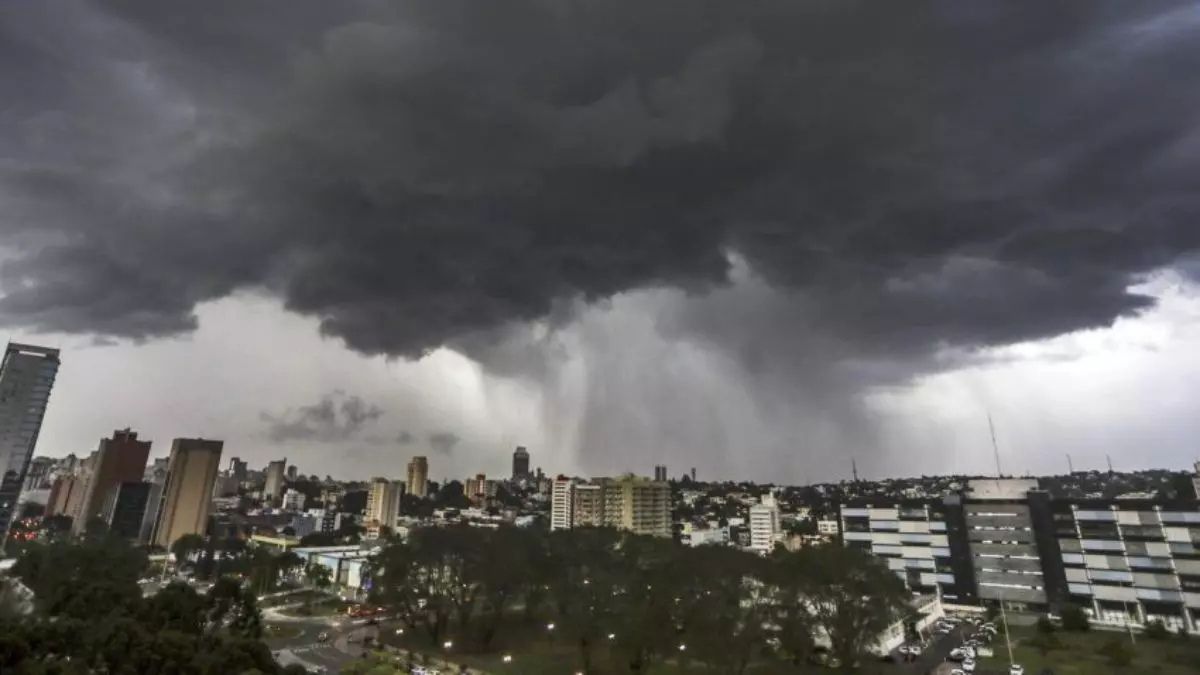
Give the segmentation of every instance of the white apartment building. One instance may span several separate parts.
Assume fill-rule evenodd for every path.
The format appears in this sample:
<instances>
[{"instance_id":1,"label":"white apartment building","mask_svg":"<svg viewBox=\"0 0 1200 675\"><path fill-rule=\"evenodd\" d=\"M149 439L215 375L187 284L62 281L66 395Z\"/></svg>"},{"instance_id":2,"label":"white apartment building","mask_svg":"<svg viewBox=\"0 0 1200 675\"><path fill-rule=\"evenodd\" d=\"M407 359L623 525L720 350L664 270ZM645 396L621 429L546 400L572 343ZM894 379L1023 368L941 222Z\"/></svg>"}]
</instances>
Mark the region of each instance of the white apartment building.
<instances>
[{"instance_id":1,"label":"white apartment building","mask_svg":"<svg viewBox=\"0 0 1200 675\"><path fill-rule=\"evenodd\" d=\"M400 507L401 498L404 493L404 483L379 477L371 480L364 519L367 527L367 534L373 538L380 536L380 528L385 527L395 530Z\"/></svg>"},{"instance_id":2,"label":"white apartment building","mask_svg":"<svg viewBox=\"0 0 1200 675\"><path fill-rule=\"evenodd\" d=\"M773 494L767 494L762 497L761 503L751 506L749 510L750 549L761 555L767 555L772 551L780 535L780 513Z\"/></svg>"},{"instance_id":3,"label":"white apartment building","mask_svg":"<svg viewBox=\"0 0 1200 675\"><path fill-rule=\"evenodd\" d=\"M281 508L286 511L294 511L296 512L303 511L306 499L306 495L299 491L288 488L283 495Z\"/></svg>"},{"instance_id":4,"label":"white apartment building","mask_svg":"<svg viewBox=\"0 0 1200 675\"><path fill-rule=\"evenodd\" d=\"M573 513L573 500L575 483L573 479L560 476L554 480L551 492L551 519L550 530L572 529L574 524Z\"/></svg>"}]
</instances>

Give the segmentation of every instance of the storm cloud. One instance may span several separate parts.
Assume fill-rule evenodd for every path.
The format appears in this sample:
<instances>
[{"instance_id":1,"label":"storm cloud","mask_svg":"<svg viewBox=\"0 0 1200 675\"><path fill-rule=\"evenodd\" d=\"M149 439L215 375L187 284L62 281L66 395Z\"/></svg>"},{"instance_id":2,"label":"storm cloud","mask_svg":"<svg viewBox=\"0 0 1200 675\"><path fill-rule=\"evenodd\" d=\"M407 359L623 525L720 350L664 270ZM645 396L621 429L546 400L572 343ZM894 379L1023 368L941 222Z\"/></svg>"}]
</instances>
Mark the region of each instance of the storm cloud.
<instances>
[{"instance_id":1,"label":"storm cloud","mask_svg":"<svg viewBox=\"0 0 1200 675\"><path fill-rule=\"evenodd\" d=\"M363 353L418 357L450 344L495 370L562 387L563 345L596 350L586 407L607 399L628 414L604 379L634 308L670 340L716 348L765 401L782 388L820 417L861 386L899 381L971 351L1101 326L1149 308L1153 299L1129 289L1148 275L1194 258L1200 246L1200 195L1194 190L1200 155L1200 16L1193 3L828 2L821 0L515 0L412 0L405 2L295 2L282 13L238 2L15 3L0 9L0 96L15 103L0 110L0 237L0 320L10 326L141 340L190 332L196 304L246 289L279 297L290 311L318 318L322 332ZM587 319L611 303L626 324ZM310 422L300 416L274 419L286 435ZM681 419L704 415L704 409L682 401Z\"/></svg>"},{"instance_id":2,"label":"storm cloud","mask_svg":"<svg viewBox=\"0 0 1200 675\"><path fill-rule=\"evenodd\" d=\"M357 396L337 391L325 395L315 404L287 410L280 414L263 411L259 417L266 425L266 434L273 442L304 441L331 442L349 440L357 437L361 431L379 419L383 414L383 410L377 406L366 402Z\"/></svg>"}]
</instances>

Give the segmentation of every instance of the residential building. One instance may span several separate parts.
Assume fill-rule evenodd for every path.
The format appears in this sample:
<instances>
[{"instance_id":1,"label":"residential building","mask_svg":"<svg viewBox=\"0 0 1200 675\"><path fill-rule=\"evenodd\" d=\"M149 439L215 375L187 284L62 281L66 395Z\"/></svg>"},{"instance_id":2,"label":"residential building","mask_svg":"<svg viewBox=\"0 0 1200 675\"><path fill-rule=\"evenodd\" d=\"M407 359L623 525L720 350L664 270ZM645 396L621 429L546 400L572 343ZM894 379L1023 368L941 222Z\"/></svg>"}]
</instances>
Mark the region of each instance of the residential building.
<instances>
[{"instance_id":1,"label":"residential building","mask_svg":"<svg viewBox=\"0 0 1200 675\"><path fill-rule=\"evenodd\" d=\"M683 524L681 535L681 544L694 547L712 545L725 546L729 544L729 527L720 527L715 523L711 523L706 527L701 527L689 522Z\"/></svg>"},{"instance_id":2,"label":"residential building","mask_svg":"<svg viewBox=\"0 0 1200 675\"><path fill-rule=\"evenodd\" d=\"M167 475L167 467L169 463L169 457L155 459L143 475L143 481L149 485L145 511L139 533L138 542L143 545L151 543Z\"/></svg>"},{"instance_id":3,"label":"residential building","mask_svg":"<svg viewBox=\"0 0 1200 675\"><path fill-rule=\"evenodd\" d=\"M604 489L602 485L591 483L580 483L575 485L572 495L572 527L597 527L605 525L605 510Z\"/></svg>"},{"instance_id":4,"label":"residential building","mask_svg":"<svg viewBox=\"0 0 1200 675\"><path fill-rule=\"evenodd\" d=\"M84 519L86 511L85 499L87 491L86 487L91 482L97 459L97 453L93 452L78 463L74 476L74 480L65 505L63 513L71 518L73 523Z\"/></svg>"},{"instance_id":5,"label":"residential building","mask_svg":"<svg viewBox=\"0 0 1200 675\"><path fill-rule=\"evenodd\" d=\"M667 472L667 465L655 465L654 470L654 480L656 481L665 482L669 480Z\"/></svg>"},{"instance_id":6,"label":"residential building","mask_svg":"<svg viewBox=\"0 0 1200 675\"><path fill-rule=\"evenodd\" d=\"M405 487L403 483L380 477L372 479L369 489L364 520L369 531L374 530L375 538L379 536L380 527L385 527L394 530L395 528Z\"/></svg>"},{"instance_id":7,"label":"residential building","mask_svg":"<svg viewBox=\"0 0 1200 675\"><path fill-rule=\"evenodd\" d=\"M817 522L817 530L819 535L836 536L839 534L839 524L838 520L826 519L819 519Z\"/></svg>"},{"instance_id":8,"label":"residential building","mask_svg":"<svg viewBox=\"0 0 1200 675\"><path fill-rule=\"evenodd\" d=\"M298 468L294 465L289 465L286 470L286 477L288 481L296 481L298 477Z\"/></svg>"},{"instance_id":9,"label":"residential building","mask_svg":"<svg viewBox=\"0 0 1200 675\"><path fill-rule=\"evenodd\" d=\"M407 493L419 498L423 498L427 496L428 474L428 462L426 457L422 456L414 456L408 464L407 469Z\"/></svg>"},{"instance_id":10,"label":"residential building","mask_svg":"<svg viewBox=\"0 0 1200 675\"><path fill-rule=\"evenodd\" d=\"M55 465L54 459L47 457L35 457L30 460L23 488L24 491L31 491L50 488L51 484L50 478Z\"/></svg>"},{"instance_id":11,"label":"residential building","mask_svg":"<svg viewBox=\"0 0 1200 675\"><path fill-rule=\"evenodd\" d=\"M1200 461L1197 461L1194 466L1195 474L1192 480L1194 496L1196 499L1200 500Z\"/></svg>"},{"instance_id":12,"label":"residential building","mask_svg":"<svg viewBox=\"0 0 1200 675\"><path fill-rule=\"evenodd\" d=\"M474 504L481 504L487 497L487 488L488 490L486 474L477 474L472 478L467 478L464 484L464 496Z\"/></svg>"},{"instance_id":13,"label":"residential building","mask_svg":"<svg viewBox=\"0 0 1200 675\"><path fill-rule=\"evenodd\" d=\"M9 529L37 442L49 399L60 364L59 350L10 342L0 365L0 550L7 539Z\"/></svg>"},{"instance_id":14,"label":"residential building","mask_svg":"<svg viewBox=\"0 0 1200 675\"><path fill-rule=\"evenodd\" d=\"M273 504L277 503L282 495L287 463L286 458L279 460L270 461L265 470L265 477L263 489L263 501Z\"/></svg>"},{"instance_id":15,"label":"residential building","mask_svg":"<svg viewBox=\"0 0 1200 675\"><path fill-rule=\"evenodd\" d=\"M530 470L530 454L524 446L518 446L513 453L512 464L512 481L521 481L526 480L531 477Z\"/></svg>"},{"instance_id":16,"label":"residential building","mask_svg":"<svg viewBox=\"0 0 1200 675\"><path fill-rule=\"evenodd\" d=\"M304 493L294 489L287 489L282 496L281 508L286 511L303 511L305 505L306 497Z\"/></svg>"},{"instance_id":17,"label":"residential building","mask_svg":"<svg viewBox=\"0 0 1200 675\"><path fill-rule=\"evenodd\" d=\"M152 543L168 550L175 541L186 534L205 535L210 508L213 485L218 471L223 445L222 441L214 440L178 438L173 441L168 463L168 467L152 535Z\"/></svg>"},{"instance_id":18,"label":"residential building","mask_svg":"<svg viewBox=\"0 0 1200 675\"><path fill-rule=\"evenodd\" d=\"M1037 538L1034 531L1032 508L1045 506L1048 496L1038 491L1037 481L1017 479L970 481L963 509L979 599L1014 606L1043 607L1048 600ZM1030 501L1031 495L1036 497L1036 505Z\"/></svg>"},{"instance_id":19,"label":"residential building","mask_svg":"<svg viewBox=\"0 0 1200 675\"><path fill-rule=\"evenodd\" d=\"M66 510L66 506L70 498L70 495L76 481L73 475L66 475L55 478L51 486L50 493L47 500L47 505L46 516L64 514Z\"/></svg>"},{"instance_id":20,"label":"residential building","mask_svg":"<svg viewBox=\"0 0 1200 675\"><path fill-rule=\"evenodd\" d=\"M120 482L111 489L102 507L100 517L107 525L111 534L129 540L139 540L152 485L141 481Z\"/></svg>"},{"instance_id":21,"label":"residential building","mask_svg":"<svg viewBox=\"0 0 1200 675\"><path fill-rule=\"evenodd\" d=\"M605 525L639 534L666 537L671 537L670 506L670 487L668 483L631 475L626 475L616 479L606 479L601 482L604 492Z\"/></svg>"},{"instance_id":22,"label":"residential building","mask_svg":"<svg viewBox=\"0 0 1200 675\"><path fill-rule=\"evenodd\" d=\"M781 534L780 521L780 513L773 495L767 494L762 497L761 503L750 507L749 512L749 524L751 540L749 549L761 555L767 555L772 551Z\"/></svg>"},{"instance_id":23,"label":"residential building","mask_svg":"<svg viewBox=\"0 0 1200 675\"><path fill-rule=\"evenodd\" d=\"M551 493L551 513L550 530L573 529L573 496L575 485L575 480L560 475L553 483Z\"/></svg>"},{"instance_id":24,"label":"residential building","mask_svg":"<svg viewBox=\"0 0 1200 675\"><path fill-rule=\"evenodd\" d=\"M90 519L103 517L104 507L114 489L122 483L131 482L140 482L144 474L152 442L139 440L137 432L127 429L114 431L111 438L102 439L94 456L91 469L84 476L82 487L82 499L79 515L74 518L72 529L75 534L83 533Z\"/></svg>"},{"instance_id":25,"label":"residential building","mask_svg":"<svg viewBox=\"0 0 1200 675\"><path fill-rule=\"evenodd\" d=\"M237 457L231 457L227 473L239 481L242 481L246 479L248 470L248 465L246 461L244 461Z\"/></svg>"}]
</instances>

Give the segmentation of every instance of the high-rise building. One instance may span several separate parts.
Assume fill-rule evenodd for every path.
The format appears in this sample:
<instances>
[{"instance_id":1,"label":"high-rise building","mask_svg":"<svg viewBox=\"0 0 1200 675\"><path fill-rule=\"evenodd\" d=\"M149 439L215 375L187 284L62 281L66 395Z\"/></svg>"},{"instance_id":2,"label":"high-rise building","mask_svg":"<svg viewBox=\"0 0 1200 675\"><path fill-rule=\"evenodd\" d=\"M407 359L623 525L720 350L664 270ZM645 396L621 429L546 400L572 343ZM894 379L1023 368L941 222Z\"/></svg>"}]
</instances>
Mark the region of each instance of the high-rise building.
<instances>
[{"instance_id":1,"label":"high-rise building","mask_svg":"<svg viewBox=\"0 0 1200 675\"><path fill-rule=\"evenodd\" d=\"M631 475L626 475L616 479L603 480L604 493L605 525L637 534L666 537L671 536L670 510L670 487L668 483Z\"/></svg>"},{"instance_id":2,"label":"high-rise building","mask_svg":"<svg viewBox=\"0 0 1200 675\"><path fill-rule=\"evenodd\" d=\"M654 470L654 481L664 482L668 481L667 466L659 464L661 465L655 465Z\"/></svg>"},{"instance_id":3,"label":"high-rise building","mask_svg":"<svg viewBox=\"0 0 1200 675\"><path fill-rule=\"evenodd\" d=\"M265 472L265 481L263 491L263 500L273 503L277 502L282 494L287 462L286 458L280 460L270 461L267 466Z\"/></svg>"},{"instance_id":4,"label":"high-rise building","mask_svg":"<svg viewBox=\"0 0 1200 675\"><path fill-rule=\"evenodd\" d=\"M297 480L298 476L298 468L294 465L288 465L286 472L286 476L288 481L293 481Z\"/></svg>"},{"instance_id":5,"label":"high-rise building","mask_svg":"<svg viewBox=\"0 0 1200 675\"><path fill-rule=\"evenodd\" d=\"M696 482L697 475L695 467L691 467L690 472L690 476L692 483Z\"/></svg>"},{"instance_id":6,"label":"high-rise building","mask_svg":"<svg viewBox=\"0 0 1200 675\"><path fill-rule=\"evenodd\" d=\"M166 480L169 457L155 459L145 472L143 481L149 485L146 506L139 533L138 540L139 544L147 544L151 542L156 521Z\"/></svg>"},{"instance_id":7,"label":"high-rise building","mask_svg":"<svg viewBox=\"0 0 1200 675\"><path fill-rule=\"evenodd\" d=\"M467 478L464 485L464 496L469 500L477 504L482 502L488 497L488 482L485 474L480 473L472 478Z\"/></svg>"},{"instance_id":8,"label":"high-rise building","mask_svg":"<svg viewBox=\"0 0 1200 675\"><path fill-rule=\"evenodd\" d=\"M604 491L602 485L591 483L581 483L574 486L572 498L572 527L604 526L605 513Z\"/></svg>"},{"instance_id":9,"label":"high-rise building","mask_svg":"<svg viewBox=\"0 0 1200 675\"><path fill-rule=\"evenodd\" d=\"M97 463L98 453L93 452L78 463L71 488L62 514L69 516L73 523L84 519L86 512L85 498L87 491L87 487L91 481Z\"/></svg>"},{"instance_id":10,"label":"high-rise building","mask_svg":"<svg viewBox=\"0 0 1200 675\"><path fill-rule=\"evenodd\" d=\"M126 429L113 431L112 438L102 439L97 450L91 471L87 473L83 485L81 511L74 521L72 528L75 533L83 533L90 519L102 517L105 504L111 491L123 482L140 482L143 477L151 445L151 441L140 441L136 432Z\"/></svg>"},{"instance_id":11,"label":"high-rise building","mask_svg":"<svg viewBox=\"0 0 1200 675\"><path fill-rule=\"evenodd\" d=\"M218 472L223 445L220 440L190 439L179 438L173 441L168 464L168 469L152 537L153 544L168 549L176 540L187 534L203 535L206 531L213 487Z\"/></svg>"},{"instance_id":12,"label":"high-rise building","mask_svg":"<svg viewBox=\"0 0 1200 675\"><path fill-rule=\"evenodd\" d=\"M375 536L378 536L378 529L383 526L394 529L396 525L402 497L404 493L404 484L398 481L393 481L379 476L371 480L364 519L369 529L374 526Z\"/></svg>"},{"instance_id":13,"label":"high-rise building","mask_svg":"<svg viewBox=\"0 0 1200 675\"><path fill-rule=\"evenodd\" d=\"M1197 461L1194 466L1195 472L1193 479L1193 485L1194 495L1196 499L1200 500L1200 461Z\"/></svg>"},{"instance_id":14,"label":"high-rise building","mask_svg":"<svg viewBox=\"0 0 1200 675\"><path fill-rule=\"evenodd\" d=\"M512 464L512 480L517 481L524 480L530 478L530 454L524 446L518 446L513 453Z\"/></svg>"},{"instance_id":15,"label":"high-rise building","mask_svg":"<svg viewBox=\"0 0 1200 675\"><path fill-rule=\"evenodd\" d=\"M237 457L232 457L228 467L229 474L238 481L242 481L246 479L248 466L247 462L244 461Z\"/></svg>"},{"instance_id":16,"label":"high-rise building","mask_svg":"<svg viewBox=\"0 0 1200 675\"><path fill-rule=\"evenodd\" d=\"M0 550L6 540L11 522L37 441L50 395L60 363L59 350L9 342L0 369Z\"/></svg>"},{"instance_id":17,"label":"high-rise building","mask_svg":"<svg viewBox=\"0 0 1200 675\"><path fill-rule=\"evenodd\" d=\"M65 475L55 478L51 486L47 501L46 515L51 516L65 513L67 503L70 497L70 493L75 483L75 478L71 475Z\"/></svg>"},{"instance_id":18,"label":"high-rise building","mask_svg":"<svg viewBox=\"0 0 1200 675\"><path fill-rule=\"evenodd\" d=\"M573 529L573 497L575 481L564 476L560 476L553 481L551 493L551 511L550 530Z\"/></svg>"},{"instance_id":19,"label":"high-rise building","mask_svg":"<svg viewBox=\"0 0 1200 675\"><path fill-rule=\"evenodd\" d=\"M134 540L139 538L152 486L148 483L137 481L135 482L122 482L109 491L100 516L107 525L111 534L125 539Z\"/></svg>"},{"instance_id":20,"label":"high-rise building","mask_svg":"<svg viewBox=\"0 0 1200 675\"><path fill-rule=\"evenodd\" d=\"M751 506L749 510L750 545L751 550L762 555L767 555L773 550L780 534L780 513L774 495L768 494L762 497L761 503Z\"/></svg>"},{"instance_id":21,"label":"high-rise building","mask_svg":"<svg viewBox=\"0 0 1200 675\"><path fill-rule=\"evenodd\" d=\"M30 461L23 489L27 491L50 488L50 478L55 462L52 458L46 457L34 457Z\"/></svg>"},{"instance_id":22,"label":"high-rise building","mask_svg":"<svg viewBox=\"0 0 1200 675\"><path fill-rule=\"evenodd\" d=\"M426 456L414 456L407 466L407 490L408 494L421 498L425 497L427 493L428 471L428 462Z\"/></svg>"}]
</instances>

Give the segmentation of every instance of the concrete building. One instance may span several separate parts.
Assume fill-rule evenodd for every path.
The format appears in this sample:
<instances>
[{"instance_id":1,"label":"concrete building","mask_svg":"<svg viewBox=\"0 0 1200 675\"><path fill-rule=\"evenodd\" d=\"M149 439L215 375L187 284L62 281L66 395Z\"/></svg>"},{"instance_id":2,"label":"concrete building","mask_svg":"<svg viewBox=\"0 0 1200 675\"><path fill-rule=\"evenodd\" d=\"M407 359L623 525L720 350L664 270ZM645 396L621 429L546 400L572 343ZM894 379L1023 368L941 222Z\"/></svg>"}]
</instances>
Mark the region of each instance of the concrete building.
<instances>
[{"instance_id":1,"label":"concrete building","mask_svg":"<svg viewBox=\"0 0 1200 675\"><path fill-rule=\"evenodd\" d=\"M29 464L23 488L24 491L31 491L43 489L47 489L51 487L51 476L52 472L55 467L55 462L52 458L46 457L33 457Z\"/></svg>"},{"instance_id":2,"label":"concrete building","mask_svg":"<svg viewBox=\"0 0 1200 675\"><path fill-rule=\"evenodd\" d=\"M286 458L279 460L270 461L265 470L265 480L263 490L263 500L272 504L276 504L282 495L287 463Z\"/></svg>"},{"instance_id":3,"label":"concrete building","mask_svg":"<svg viewBox=\"0 0 1200 675\"><path fill-rule=\"evenodd\" d=\"M631 475L626 475L616 479L606 479L602 483L604 490L605 525L638 534L665 537L671 536L670 508L670 487L667 483Z\"/></svg>"},{"instance_id":4,"label":"concrete building","mask_svg":"<svg viewBox=\"0 0 1200 675\"><path fill-rule=\"evenodd\" d=\"M139 544L147 544L151 543L164 487L166 482L169 457L154 459L144 474L143 481L149 485L146 506L138 538Z\"/></svg>"},{"instance_id":5,"label":"concrete building","mask_svg":"<svg viewBox=\"0 0 1200 675\"><path fill-rule=\"evenodd\" d=\"M137 483L142 481L152 442L139 440L137 432L127 429L114 431L111 438L102 439L95 454L91 469L85 475L82 486L82 500L79 514L73 522L72 531L77 534L84 532L88 522L94 518L103 518L103 511L112 491L123 483Z\"/></svg>"},{"instance_id":6,"label":"concrete building","mask_svg":"<svg viewBox=\"0 0 1200 675\"><path fill-rule=\"evenodd\" d=\"M572 497L572 527L599 527L605 524L605 511L604 490L602 485L590 483L579 483L574 486Z\"/></svg>"},{"instance_id":7,"label":"concrete building","mask_svg":"<svg viewBox=\"0 0 1200 675\"><path fill-rule=\"evenodd\" d=\"M375 539L379 536L380 528L385 527L394 530L396 526L403 494L405 489L404 484L398 481L393 481L380 477L372 479L369 489L364 520L369 533L373 531Z\"/></svg>"},{"instance_id":8,"label":"concrete building","mask_svg":"<svg viewBox=\"0 0 1200 675\"><path fill-rule=\"evenodd\" d=\"M428 475L428 462L426 456L414 456L408 464L407 469L407 493L419 498L423 498L427 496Z\"/></svg>"},{"instance_id":9,"label":"concrete building","mask_svg":"<svg viewBox=\"0 0 1200 675\"><path fill-rule=\"evenodd\" d=\"M152 536L152 544L168 549L175 541L186 534L204 535L206 531L214 481L218 472L223 445L223 441L213 440L180 438L173 441L168 464L168 468Z\"/></svg>"},{"instance_id":10,"label":"concrete building","mask_svg":"<svg viewBox=\"0 0 1200 675\"><path fill-rule=\"evenodd\" d=\"M551 513L550 530L573 529L573 496L575 485L575 480L560 475L553 483L551 491Z\"/></svg>"},{"instance_id":11,"label":"concrete building","mask_svg":"<svg viewBox=\"0 0 1200 675\"><path fill-rule=\"evenodd\" d=\"M1194 466L1195 474L1192 480L1194 495L1196 499L1200 500L1200 461L1197 461Z\"/></svg>"},{"instance_id":12,"label":"concrete building","mask_svg":"<svg viewBox=\"0 0 1200 675\"><path fill-rule=\"evenodd\" d=\"M306 496L304 493L293 489L287 489L283 495L281 503L281 508L286 511L303 511L305 506Z\"/></svg>"},{"instance_id":13,"label":"concrete building","mask_svg":"<svg viewBox=\"0 0 1200 675\"><path fill-rule=\"evenodd\" d=\"M119 483L110 490L101 510L100 518L108 525L110 534L129 540L138 540L141 534L141 529L147 507L152 485L141 481Z\"/></svg>"},{"instance_id":14,"label":"concrete building","mask_svg":"<svg viewBox=\"0 0 1200 675\"><path fill-rule=\"evenodd\" d=\"M766 555L772 552L781 535L780 518L780 512L776 503L774 495L768 494L762 497L761 503L750 507L749 512L750 544L749 549L761 555Z\"/></svg>"},{"instance_id":15,"label":"concrete building","mask_svg":"<svg viewBox=\"0 0 1200 675\"><path fill-rule=\"evenodd\" d=\"M248 472L248 463L242 460L238 457L231 457L228 468L228 473L240 482L246 479Z\"/></svg>"},{"instance_id":16,"label":"concrete building","mask_svg":"<svg viewBox=\"0 0 1200 675\"><path fill-rule=\"evenodd\" d=\"M654 470L654 481L667 482L669 479L666 465L655 465Z\"/></svg>"},{"instance_id":17,"label":"concrete building","mask_svg":"<svg viewBox=\"0 0 1200 675\"><path fill-rule=\"evenodd\" d=\"M478 505L486 500L488 488L488 482L485 474L480 473L471 478L467 478L464 484L464 496L474 504Z\"/></svg>"},{"instance_id":18,"label":"concrete building","mask_svg":"<svg viewBox=\"0 0 1200 675\"><path fill-rule=\"evenodd\" d=\"M839 534L839 524L838 520L826 519L819 519L817 522L817 530L819 535L836 536Z\"/></svg>"},{"instance_id":19,"label":"concrete building","mask_svg":"<svg viewBox=\"0 0 1200 675\"><path fill-rule=\"evenodd\" d=\"M37 442L49 399L60 364L59 350L15 343L9 343L0 366L0 550L7 539L9 529Z\"/></svg>"},{"instance_id":20,"label":"concrete building","mask_svg":"<svg viewBox=\"0 0 1200 675\"><path fill-rule=\"evenodd\" d=\"M73 478L73 482L62 514L69 516L73 522L82 520L86 511L85 505L86 487L91 481L91 476L96 467L97 453L93 452L78 463Z\"/></svg>"},{"instance_id":21,"label":"concrete building","mask_svg":"<svg viewBox=\"0 0 1200 675\"><path fill-rule=\"evenodd\" d=\"M288 481L296 481L298 477L298 468L294 465L288 465L286 472L286 476Z\"/></svg>"},{"instance_id":22,"label":"concrete building","mask_svg":"<svg viewBox=\"0 0 1200 675\"><path fill-rule=\"evenodd\" d=\"M530 468L530 454L524 446L518 446L513 453L512 464L512 481L519 481L527 480L531 477Z\"/></svg>"}]
</instances>

